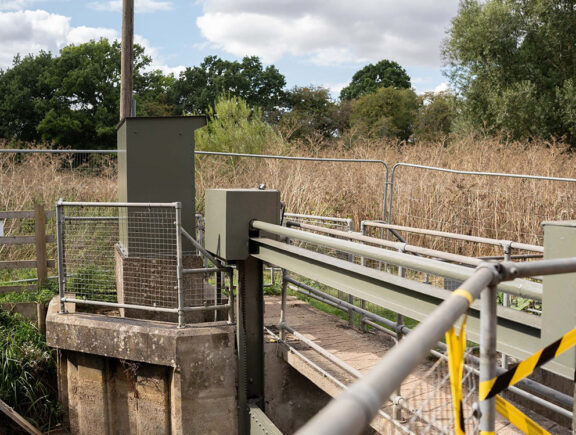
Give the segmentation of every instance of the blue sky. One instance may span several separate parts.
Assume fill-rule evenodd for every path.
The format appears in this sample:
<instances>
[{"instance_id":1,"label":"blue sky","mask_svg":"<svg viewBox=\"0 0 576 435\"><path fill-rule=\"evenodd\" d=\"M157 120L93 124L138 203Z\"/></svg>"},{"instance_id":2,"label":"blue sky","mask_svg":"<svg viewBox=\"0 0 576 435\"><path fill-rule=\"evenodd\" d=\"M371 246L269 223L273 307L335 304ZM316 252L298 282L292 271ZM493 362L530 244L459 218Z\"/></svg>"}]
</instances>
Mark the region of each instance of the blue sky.
<instances>
[{"instance_id":1,"label":"blue sky","mask_svg":"<svg viewBox=\"0 0 576 435\"><path fill-rule=\"evenodd\" d=\"M265 64L274 64L286 78L288 87L312 85L329 87L335 96L350 80L354 72L366 65L384 59L395 60L406 69L417 92L444 89L446 80L441 71L440 45L450 21L457 12L458 0L259 0L135 0L135 25L136 41L144 45L154 61L154 67L177 74L186 66L199 65L205 56L214 54L230 60L240 59L245 55L258 55ZM121 0L0 0L0 68L8 68L15 54L37 53L41 49L57 53L59 49L70 43L80 43L102 37L119 38L121 31Z\"/></svg>"}]
</instances>

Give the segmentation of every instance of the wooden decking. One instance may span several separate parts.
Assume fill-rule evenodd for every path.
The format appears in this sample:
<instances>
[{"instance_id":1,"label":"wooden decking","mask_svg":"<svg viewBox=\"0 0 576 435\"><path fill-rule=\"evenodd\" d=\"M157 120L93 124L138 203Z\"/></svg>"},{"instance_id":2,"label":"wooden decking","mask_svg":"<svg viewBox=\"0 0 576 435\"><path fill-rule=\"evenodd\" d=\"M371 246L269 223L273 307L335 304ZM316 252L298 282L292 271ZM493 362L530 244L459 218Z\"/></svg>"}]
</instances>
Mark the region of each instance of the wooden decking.
<instances>
[{"instance_id":1,"label":"wooden decking","mask_svg":"<svg viewBox=\"0 0 576 435\"><path fill-rule=\"evenodd\" d=\"M369 371L385 354L394 344L394 340L385 334L365 333L350 327L343 321L335 316L322 312L295 298L289 296L287 307L287 324L295 330L353 368L363 373ZM443 363L430 359L421 364L403 383L400 394L408 404L409 409L425 409L422 417L434 419L440 426L450 427L451 412L449 385L446 381ZM289 334L286 341L295 349L284 351L286 361L330 395L334 396L341 392L344 385L349 384L355 380L354 376L336 365ZM392 423L388 417L393 414L392 403L382 408L383 413L374 420L372 425L378 432L388 434L405 432L401 429L409 427L414 433L440 433L429 428L423 420L410 422L411 412L402 410L400 423ZM265 325L275 332L279 321L281 301L278 296L267 296L265 300ZM496 434L517 434L521 432L499 416L496 423ZM546 429L555 434L571 433L547 419L539 418L536 420ZM470 410L465 405L465 414L470 415ZM473 418L469 417L468 423L472 428ZM439 374L443 381L439 383Z\"/></svg>"}]
</instances>

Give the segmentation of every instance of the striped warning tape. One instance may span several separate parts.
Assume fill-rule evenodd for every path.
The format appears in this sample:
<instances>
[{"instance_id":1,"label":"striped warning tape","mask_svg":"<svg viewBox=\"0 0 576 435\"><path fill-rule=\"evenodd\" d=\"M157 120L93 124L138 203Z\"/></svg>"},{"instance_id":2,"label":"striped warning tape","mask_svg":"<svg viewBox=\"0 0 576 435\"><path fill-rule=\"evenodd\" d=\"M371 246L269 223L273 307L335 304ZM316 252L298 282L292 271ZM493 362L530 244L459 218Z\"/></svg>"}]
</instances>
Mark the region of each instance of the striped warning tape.
<instances>
[{"instance_id":1,"label":"striped warning tape","mask_svg":"<svg viewBox=\"0 0 576 435\"><path fill-rule=\"evenodd\" d=\"M517 408L498 395L496 398L496 411L504 417L511 423L519 429L525 434L536 435L549 435L551 434L523 413Z\"/></svg>"},{"instance_id":2,"label":"striped warning tape","mask_svg":"<svg viewBox=\"0 0 576 435\"><path fill-rule=\"evenodd\" d=\"M465 424L462 399L462 383L464 360L464 354L466 346L466 323L467 317L464 316L461 326L459 335L457 335L453 326L445 333L448 352L448 362L450 377L451 390L453 405L455 428L456 435L465 435ZM473 297L467 290L460 288L453 291L453 296L462 297L467 300L470 306L473 301Z\"/></svg>"},{"instance_id":3,"label":"striped warning tape","mask_svg":"<svg viewBox=\"0 0 576 435\"><path fill-rule=\"evenodd\" d=\"M528 376L537 368L543 365L568 350L576 344L576 328L575 328L553 343L540 350L510 369L506 372L487 381L480 382L479 389L479 400L486 400L491 398Z\"/></svg>"},{"instance_id":4,"label":"striped warning tape","mask_svg":"<svg viewBox=\"0 0 576 435\"><path fill-rule=\"evenodd\" d=\"M446 342L448 350L448 362L454 415L455 427L455 431L456 435L465 435L465 424L463 411L462 394L462 382L464 359L464 353L466 345L466 316L462 323L459 336L453 326L446 333Z\"/></svg>"}]
</instances>

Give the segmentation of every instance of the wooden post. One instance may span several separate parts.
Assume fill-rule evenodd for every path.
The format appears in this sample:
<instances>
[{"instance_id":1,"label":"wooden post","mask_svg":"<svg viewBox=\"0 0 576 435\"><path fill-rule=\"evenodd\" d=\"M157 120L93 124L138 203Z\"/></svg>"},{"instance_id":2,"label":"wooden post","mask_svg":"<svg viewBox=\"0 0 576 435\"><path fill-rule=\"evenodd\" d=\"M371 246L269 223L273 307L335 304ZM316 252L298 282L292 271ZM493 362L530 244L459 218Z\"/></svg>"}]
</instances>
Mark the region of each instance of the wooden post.
<instances>
[{"instance_id":1,"label":"wooden post","mask_svg":"<svg viewBox=\"0 0 576 435\"><path fill-rule=\"evenodd\" d=\"M35 203L34 217L35 219L35 236L36 258L36 263L38 282L38 290L43 286L47 279L47 263L46 240L46 214L43 205L39 203Z\"/></svg>"},{"instance_id":2,"label":"wooden post","mask_svg":"<svg viewBox=\"0 0 576 435\"><path fill-rule=\"evenodd\" d=\"M132 116L133 102L133 44L134 22L134 0L123 0L122 34L121 55L121 86L120 109L120 121L122 121L127 117Z\"/></svg>"}]
</instances>

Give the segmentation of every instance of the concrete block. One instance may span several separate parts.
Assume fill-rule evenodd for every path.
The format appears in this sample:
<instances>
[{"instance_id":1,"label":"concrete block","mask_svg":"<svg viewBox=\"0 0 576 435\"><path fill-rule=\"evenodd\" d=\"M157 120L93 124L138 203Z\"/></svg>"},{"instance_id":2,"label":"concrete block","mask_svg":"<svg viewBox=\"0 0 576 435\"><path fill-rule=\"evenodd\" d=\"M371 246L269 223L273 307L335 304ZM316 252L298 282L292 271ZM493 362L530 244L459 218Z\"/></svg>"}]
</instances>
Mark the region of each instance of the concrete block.
<instances>
[{"instance_id":1,"label":"concrete block","mask_svg":"<svg viewBox=\"0 0 576 435\"><path fill-rule=\"evenodd\" d=\"M59 314L57 297L50 304L47 319L47 343L59 349L58 368L60 396L73 434L122 434L126 433L149 434L167 433L176 434L233 434L237 432L237 363L234 340L234 326L223 322L200 324L179 330L175 324L155 321L108 317L89 313Z\"/></svg>"}]
</instances>

